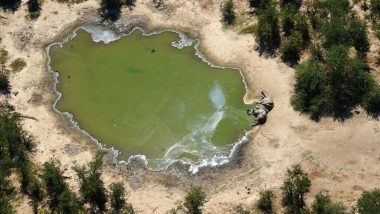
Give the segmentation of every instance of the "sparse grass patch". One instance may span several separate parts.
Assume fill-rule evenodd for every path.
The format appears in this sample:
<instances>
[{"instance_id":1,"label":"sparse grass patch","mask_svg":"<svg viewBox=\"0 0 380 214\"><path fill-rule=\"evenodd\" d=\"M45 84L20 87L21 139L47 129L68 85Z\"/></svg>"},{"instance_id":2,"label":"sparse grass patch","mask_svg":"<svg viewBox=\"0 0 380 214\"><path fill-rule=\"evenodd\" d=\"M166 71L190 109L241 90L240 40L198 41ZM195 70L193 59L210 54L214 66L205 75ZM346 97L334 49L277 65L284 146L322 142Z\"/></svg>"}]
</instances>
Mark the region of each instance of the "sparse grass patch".
<instances>
[{"instance_id":1,"label":"sparse grass patch","mask_svg":"<svg viewBox=\"0 0 380 214\"><path fill-rule=\"evenodd\" d=\"M242 29L240 32L240 34L256 34L257 32L257 25L255 24L256 25L251 25Z\"/></svg>"},{"instance_id":2,"label":"sparse grass patch","mask_svg":"<svg viewBox=\"0 0 380 214\"><path fill-rule=\"evenodd\" d=\"M22 58L18 58L14 60L10 65L10 68L11 66L13 72L18 72L22 70L26 65L25 59L24 61Z\"/></svg>"}]
</instances>

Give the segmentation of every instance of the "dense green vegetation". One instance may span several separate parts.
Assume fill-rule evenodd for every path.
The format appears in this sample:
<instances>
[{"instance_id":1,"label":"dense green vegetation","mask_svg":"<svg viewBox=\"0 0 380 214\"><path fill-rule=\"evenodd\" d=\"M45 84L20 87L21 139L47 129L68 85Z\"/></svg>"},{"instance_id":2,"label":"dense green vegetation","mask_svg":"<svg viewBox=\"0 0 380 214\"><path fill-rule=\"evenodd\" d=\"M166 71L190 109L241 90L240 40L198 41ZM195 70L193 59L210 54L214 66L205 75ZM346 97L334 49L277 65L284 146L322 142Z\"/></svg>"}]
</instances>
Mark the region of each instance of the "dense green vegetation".
<instances>
[{"instance_id":1,"label":"dense green vegetation","mask_svg":"<svg viewBox=\"0 0 380 214\"><path fill-rule=\"evenodd\" d=\"M80 188L80 192L82 199L86 202L90 204L92 212L104 212L106 208L106 204L107 200L106 191L104 184L101 178L102 171L103 159L104 153L99 153L95 156L94 160L89 163L87 167L85 166L78 166L74 168L76 172L79 179Z\"/></svg>"},{"instance_id":2,"label":"dense green vegetation","mask_svg":"<svg viewBox=\"0 0 380 214\"><path fill-rule=\"evenodd\" d=\"M305 210L305 195L310 191L311 182L309 178L307 173L302 170L300 165L295 165L292 169L288 169L287 176L288 176L281 188L282 190L282 205L286 208L286 212L294 214L303 213Z\"/></svg>"},{"instance_id":3,"label":"dense green vegetation","mask_svg":"<svg viewBox=\"0 0 380 214\"><path fill-rule=\"evenodd\" d=\"M279 14L273 2L269 1L265 4L259 4L263 6L258 13L258 21L256 33L258 42L258 49L260 53L273 54L275 50L279 47L281 42L279 26Z\"/></svg>"},{"instance_id":4,"label":"dense green vegetation","mask_svg":"<svg viewBox=\"0 0 380 214\"><path fill-rule=\"evenodd\" d=\"M378 189L374 189L376 190L369 191L365 191L358 200L357 205L358 212L361 214L365 214L380 213L380 190Z\"/></svg>"},{"instance_id":5,"label":"dense green vegetation","mask_svg":"<svg viewBox=\"0 0 380 214\"><path fill-rule=\"evenodd\" d=\"M223 15L222 19L222 23L226 24L227 25L231 25L235 23L236 16L234 10L234 5L233 0L227 0L222 7L222 15Z\"/></svg>"},{"instance_id":6,"label":"dense green vegetation","mask_svg":"<svg viewBox=\"0 0 380 214\"><path fill-rule=\"evenodd\" d=\"M359 19L348 0L319 0L311 1L289 0L273 1L249 0L250 7L255 9L258 24L244 28L240 33L255 33L258 40L258 52L273 55L279 50L280 58L290 66L296 66L296 78L295 93L290 101L295 109L310 116L314 120L318 120L323 116L330 116L340 119L345 119L351 115L351 111L359 105L363 107L369 115L376 117L380 114L380 86L373 80L366 58L370 45L367 33L368 25L372 25L375 33L380 35L376 30L380 28L380 6L379 0L370 0L369 4L364 7L371 12L367 21ZM308 53L310 57L297 66L304 53ZM306 10L299 10L303 3Z\"/></svg>"},{"instance_id":7,"label":"dense green vegetation","mask_svg":"<svg viewBox=\"0 0 380 214\"><path fill-rule=\"evenodd\" d=\"M33 190L32 185L34 179L32 169L32 163L29 161L28 154L32 152L35 144L34 140L27 132L23 131L20 124L21 120L21 115L15 112L13 108L7 104L1 104L0 109L0 197L0 210L4 210L10 213L13 209L12 200L15 195L15 191L9 180L9 176L15 173L19 175L19 181L21 185L21 191L26 194L33 196L34 192L29 190Z\"/></svg>"},{"instance_id":8,"label":"dense green vegetation","mask_svg":"<svg viewBox=\"0 0 380 214\"><path fill-rule=\"evenodd\" d=\"M192 186L188 192L184 199L184 202L180 202L180 205L175 208L171 209L173 210L168 211L168 213L175 214L185 213L186 214L201 214L203 205L207 202L206 196L205 192L201 189L201 187L196 186Z\"/></svg>"},{"instance_id":9,"label":"dense green vegetation","mask_svg":"<svg viewBox=\"0 0 380 214\"><path fill-rule=\"evenodd\" d=\"M318 193L315 197L314 201L312 204L312 214L345 214L346 212L346 208L340 203L334 203L332 202L330 197L328 194Z\"/></svg>"},{"instance_id":10,"label":"dense green vegetation","mask_svg":"<svg viewBox=\"0 0 380 214\"><path fill-rule=\"evenodd\" d=\"M274 194L272 190L265 190L261 192L260 193L260 197L256 205L258 209L259 210L263 213L265 214L269 214L273 213L273 206Z\"/></svg>"}]
</instances>

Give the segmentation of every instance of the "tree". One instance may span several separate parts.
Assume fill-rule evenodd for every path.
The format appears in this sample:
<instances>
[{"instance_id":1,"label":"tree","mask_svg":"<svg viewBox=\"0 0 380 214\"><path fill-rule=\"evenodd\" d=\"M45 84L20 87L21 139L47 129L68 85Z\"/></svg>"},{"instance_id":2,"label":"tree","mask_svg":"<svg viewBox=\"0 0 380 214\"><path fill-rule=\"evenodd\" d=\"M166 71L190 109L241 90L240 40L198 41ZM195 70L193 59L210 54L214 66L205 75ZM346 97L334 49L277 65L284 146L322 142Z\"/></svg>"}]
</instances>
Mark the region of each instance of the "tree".
<instances>
[{"instance_id":1,"label":"tree","mask_svg":"<svg viewBox=\"0 0 380 214\"><path fill-rule=\"evenodd\" d=\"M361 21L356 18L352 18L349 22L349 25L348 36L350 39L350 45L352 45L360 55L365 56L369 49L369 42L366 29L367 29L365 22Z\"/></svg>"},{"instance_id":2,"label":"tree","mask_svg":"<svg viewBox=\"0 0 380 214\"><path fill-rule=\"evenodd\" d=\"M281 59L286 63L287 63L292 66L293 65L297 64L300 58L300 53L302 49L302 38L300 33L299 32L295 32L290 36L288 37L282 45L281 50Z\"/></svg>"},{"instance_id":3,"label":"tree","mask_svg":"<svg viewBox=\"0 0 380 214\"><path fill-rule=\"evenodd\" d=\"M188 214L201 214L203 205L207 202L205 192L202 191L201 187L199 187L193 186L187 194L185 198L184 207L185 207Z\"/></svg>"},{"instance_id":4,"label":"tree","mask_svg":"<svg viewBox=\"0 0 380 214\"><path fill-rule=\"evenodd\" d=\"M303 0L281 0L281 6L292 5L298 8L300 8L302 1Z\"/></svg>"},{"instance_id":5,"label":"tree","mask_svg":"<svg viewBox=\"0 0 380 214\"><path fill-rule=\"evenodd\" d=\"M89 163L87 167L84 166L80 167L77 166L73 168L76 172L79 179L80 185L80 191L81 195L85 202L89 203L93 213L97 210L101 212L105 211L105 205L107 201L106 192L104 185L104 183L101 178L104 153L100 152L95 155L93 160Z\"/></svg>"},{"instance_id":6,"label":"tree","mask_svg":"<svg viewBox=\"0 0 380 214\"><path fill-rule=\"evenodd\" d=\"M375 189L371 191L366 191L362 193L361 197L358 199L357 204L357 208L359 213L362 214L367 214L380 213L380 191L379 189Z\"/></svg>"},{"instance_id":7,"label":"tree","mask_svg":"<svg viewBox=\"0 0 380 214\"><path fill-rule=\"evenodd\" d=\"M363 101L363 105L364 109L368 112L368 114L373 116L376 117L380 114L380 86L374 84L374 85L370 90L365 96Z\"/></svg>"},{"instance_id":8,"label":"tree","mask_svg":"<svg viewBox=\"0 0 380 214\"><path fill-rule=\"evenodd\" d=\"M281 186L282 192L282 202L283 206L285 206L287 213L297 214L303 212L305 207L305 196L309 191L311 184L308 174L303 171L300 165L296 165L291 168L293 169L288 169L287 174L288 175L282 187Z\"/></svg>"},{"instance_id":9,"label":"tree","mask_svg":"<svg viewBox=\"0 0 380 214\"><path fill-rule=\"evenodd\" d=\"M66 214L76 214L80 213L81 207L81 206L78 202L75 194L72 192L66 187L60 194L58 198L58 204L56 209L57 213Z\"/></svg>"},{"instance_id":10,"label":"tree","mask_svg":"<svg viewBox=\"0 0 380 214\"><path fill-rule=\"evenodd\" d=\"M313 120L319 120L320 117L325 114L325 96L324 87L326 82L326 78L321 65L318 61L310 60L297 66L295 76L296 81L295 88L295 92L291 99L291 103L295 109L304 113L308 113Z\"/></svg>"},{"instance_id":11,"label":"tree","mask_svg":"<svg viewBox=\"0 0 380 214\"><path fill-rule=\"evenodd\" d=\"M231 25L235 23L236 15L235 17L234 6L233 0L227 0L223 6L222 7L222 23L227 25Z\"/></svg>"},{"instance_id":12,"label":"tree","mask_svg":"<svg viewBox=\"0 0 380 214\"><path fill-rule=\"evenodd\" d=\"M99 11L101 16L103 19L104 20L109 20L113 22L119 19L120 16L122 3L121 0L101 0L100 7Z\"/></svg>"},{"instance_id":13,"label":"tree","mask_svg":"<svg viewBox=\"0 0 380 214\"><path fill-rule=\"evenodd\" d=\"M125 190L124 186L122 182L117 182L119 183L112 183L110 187L111 193L110 195L112 212L114 214L119 214L123 213L128 214L134 214L135 212L131 204L127 203L126 204L125 194Z\"/></svg>"},{"instance_id":14,"label":"tree","mask_svg":"<svg viewBox=\"0 0 380 214\"><path fill-rule=\"evenodd\" d=\"M274 50L278 48L280 44L279 20L277 11L273 3L268 3L268 5L264 8L259 11L257 28L257 32L258 48L260 52L261 53L266 52L264 53L273 54Z\"/></svg>"},{"instance_id":15,"label":"tree","mask_svg":"<svg viewBox=\"0 0 380 214\"><path fill-rule=\"evenodd\" d=\"M297 12L297 10L295 6L291 5L286 5L286 6L282 8L281 12L282 16L281 22L282 24L282 29L284 33L285 36L289 36L291 34L295 27L295 16Z\"/></svg>"},{"instance_id":16,"label":"tree","mask_svg":"<svg viewBox=\"0 0 380 214\"><path fill-rule=\"evenodd\" d=\"M299 32L301 33L303 48L304 48L309 44L310 40L309 26L308 25L307 18L306 16L301 14L297 14L294 18L295 18L295 23L294 30Z\"/></svg>"},{"instance_id":17,"label":"tree","mask_svg":"<svg viewBox=\"0 0 380 214\"><path fill-rule=\"evenodd\" d=\"M260 191L260 196L259 200L256 205L259 210L263 213L265 214L269 214L273 213L273 202L274 194L272 190L266 190L261 192Z\"/></svg>"},{"instance_id":18,"label":"tree","mask_svg":"<svg viewBox=\"0 0 380 214\"><path fill-rule=\"evenodd\" d=\"M380 0L370 0L370 6L371 16L373 20L375 20L379 18L380 18Z\"/></svg>"},{"instance_id":19,"label":"tree","mask_svg":"<svg viewBox=\"0 0 380 214\"><path fill-rule=\"evenodd\" d=\"M67 187L64 181L64 179L61 173L59 168L54 162L50 161L51 162L45 162L43 165L42 173L41 177L45 185L46 190L48 195L50 199L50 209L55 210L58 205L60 200L59 199L60 195L64 192Z\"/></svg>"},{"instance_id":20,"label":"tree","mask_svg":"<svg viewBox=\"0 0 380 214\"><path fill-rule=\"evenodd\" d=\"M320 193L318 193L315 197L315 199L312 205L312 214L345 214L345 207L340 203L332 203L332 202L329 195Z\"/></svg>"},{"instance_id":21,"label":"tree","mask_svg":"<svg viewBox=\"0 0 380 214\"><path fill-rule=\"evenodd\" d=\"M313 120L318 120L322 116L333 116L337 118L343 119L350 115L350 111L356 106L360 104L364 106L373 106L369 103L377 103L376 90L374 88L375 83L372 76L367 71L367 64L359 57L349 57L347 48L343 46L332 46L326 53L322 60L319 56L314 56L315 59L306 61L296 68L296 78L295 93L292 98L292 104L296 110L309 114ZM374 96L369 96L371 94Z\"/></svg>"},{"instance_id":22,"label":"tree","mask_svg":"<svg viewBox=\"0 0 380 214\"><path fill-rule=\"evenodd\" d=\"M340 117L341 114L347 114L351 109L354 106L362 101L364 95L369 91L373 84L373 80L366 70L366 64L359 58L352 58L348 56L348 50L343 46L335 46L327 51L325 59L326 60L327 82L329 86L328 91L331 97L328 99L332 105L330 106L330 110L335 116Z\"/></svg>"},{"instance_id":23,"label":"tree","mask_svg":"<svg viewBox=\"0 0 380 214\"><path fill-rule=\"evenodd\" d=\"M137 0L123 0L125 5L129 8L131 9L131 8L135 7L136 1Z\"/></svg>"},{"instance_id":24,"label":"tree","mask_svg":"<svg viewBox=\"0 0 380 214\"><path fill-rule=\"evenodd\" d=\"M44 197L42 185L40 181L36 178L34 176L33 180L31 180L29 185L28 186L28 194L31 200L31 204L34 212L35 214L38 213L38 209L39 205L43 199Z\"/></svg>"},{"instance_id":25,"label":"tree","mask_svg":"<svg viewBox=\"0 0 380 214\"><path fill-rule=\"evenodd\" d=\"M0 7L2 7L4 11L10 10L11 12L15 12L19 7L21 3L21 0L1 0L0 3Z\"/></svg>"},{"instance_id":26,"label":"tree","mask_svg":"<svg viewBox=\"0 0 380 214\"><path fill-rule=\"evenodd\" d=\"M39 1L37 0L28 0L27 4L28 6L29 16L31 19L35 19L39 17L41 8L40 5Z\"/></svg>"}]
</instances>

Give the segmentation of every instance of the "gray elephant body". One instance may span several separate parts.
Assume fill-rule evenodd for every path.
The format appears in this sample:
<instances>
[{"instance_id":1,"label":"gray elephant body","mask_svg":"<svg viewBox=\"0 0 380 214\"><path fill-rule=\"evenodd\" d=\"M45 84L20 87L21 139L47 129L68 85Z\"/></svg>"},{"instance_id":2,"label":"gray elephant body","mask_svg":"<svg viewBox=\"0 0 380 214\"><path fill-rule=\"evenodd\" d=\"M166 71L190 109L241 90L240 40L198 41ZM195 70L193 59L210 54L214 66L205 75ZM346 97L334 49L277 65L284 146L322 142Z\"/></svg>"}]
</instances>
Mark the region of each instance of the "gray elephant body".
<instances>
[{"instance_id":1,"label":"gray elephant body","mask_svg":"<svg viewBox=\"0 0 380 214\"><path fill-rule=\"evenodd\" d=\"M265 123L267 118L267 114L274 108L274 104L272 99L266 95L266 93L262 91L260 100L258 101L255 108L253 109L247 109L247 114L255 117L255 120L253 124L250 125L253 126L259 125Z\"/></svg>"}]
</instances>

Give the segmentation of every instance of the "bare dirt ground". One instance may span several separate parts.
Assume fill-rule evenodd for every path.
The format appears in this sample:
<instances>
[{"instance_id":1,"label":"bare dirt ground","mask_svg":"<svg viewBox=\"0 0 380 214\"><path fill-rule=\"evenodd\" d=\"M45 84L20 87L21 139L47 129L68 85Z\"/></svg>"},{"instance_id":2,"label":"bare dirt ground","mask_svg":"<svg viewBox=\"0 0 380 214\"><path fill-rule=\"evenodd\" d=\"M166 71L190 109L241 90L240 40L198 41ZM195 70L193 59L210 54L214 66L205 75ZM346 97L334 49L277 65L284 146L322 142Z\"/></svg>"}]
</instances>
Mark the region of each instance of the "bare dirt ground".
<instances>
[{"instance_id":1,"label":"bare dirt ground","mask_svg":"<svg viewBox=\"0 0 380 214\"><path fill-rule=\"evenodd\" d=\"M240 204L249 207L257 200L259 191L269 187L277 189L282 183L287 168L296 163L301 163L305 171L309 172L312 179L312 195L320 191L328 191L336 200L340 200L349 205L353 205L363 190L368 190L380 186L380 122L369 117L361 110L351 118L341 123L328 118L316 123L294 111L290 104L294 81L294 70L286 66L277 59L261 57L255 50L254 36L238 34L240 27L224 28L220 22L220 1L204 0L166 0L163 8L157 10L149 0L137 0L137 4L133 11L125 9L117 24L121 25L132 20L145 20L149 29L176 29L185 31L201 39L200 49L211 61L224 65L238 67L242 69L250 89L245 99L249 101L258 96L260 90L266 90L274 100L275 108L270 114L266 124L253 130L252 139L244 148L237 164L218 169L203 171L196 175L190 175L174 167L166 172L152 172L148 170L129 168L122 177L119 171L111 167L106 168L103 176L106 184L124 179L128 193L128 199L139 213L164 213L175 205L184 195L187 187L191 184L201 185L207 193L208 201L205 206L205 213L232 213L232 208ZM39 164L54 158L60 161L70 184L76 189L72 167L76 164L84 164L91 160L94 150L88 138L75 131L63 116L52 110L52 103L55 99L51 74L47 72L46 66L47 60L45 49L46 45L58 39L81 23L90 23L99 21L96 10L99 6L97 1L89 0L81 4L69 6L46 0L42 4L42 15L35 21L27 21L25 17L27 13L25 3L14 14L1 12L0 27L0 46L8 50L12 59L19 57L26 59L27 67L20 72L12 74L11 80L13 95L8 100L20 113L36 118L37 120L25 119L24 128L35 136L38 142L36 154L33 158ZM239 12L239 25L250 19L246 14L249 5L244 1L235 1ZM22 200L18 213L32 213L26 202ZM379 40L371 45L371 54L378 46Z\"/></svg>"}]
</instances>

